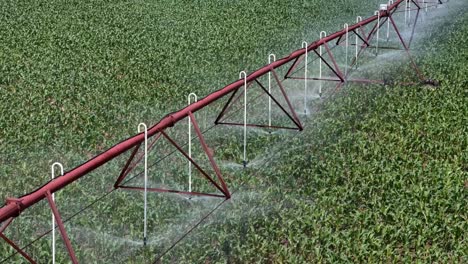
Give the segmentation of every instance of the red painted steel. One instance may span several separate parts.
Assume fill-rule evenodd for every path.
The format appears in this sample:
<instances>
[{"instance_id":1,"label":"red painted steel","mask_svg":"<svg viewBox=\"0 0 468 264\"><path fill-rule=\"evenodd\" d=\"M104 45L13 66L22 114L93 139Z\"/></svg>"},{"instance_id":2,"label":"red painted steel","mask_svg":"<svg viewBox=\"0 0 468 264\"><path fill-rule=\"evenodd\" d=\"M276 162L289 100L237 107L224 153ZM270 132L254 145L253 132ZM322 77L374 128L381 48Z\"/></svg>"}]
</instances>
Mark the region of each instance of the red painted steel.
<instances>
[{"instance_id":1,"label":"red painted steel","mask_svg":"<svg viewBox=\"0 0 468 264\"><path fill-rule=\"evenodd\" d=\"M211 151L210 150L207 144L192 112L189 112L190 119L195 129L195 131L206 154L207 155L211 165L214 170L216 175L222 186L225 192L223 193L225 194L227 199L228 199L232 196L231 195L225 182L223 178L222 177L221 172L218 166L215 161Z\"/></svg>"},{"instance_id":2,"label":"red painted steel","mask_svg":"<svg viewBox=\"0 0 468 264\"><path fill-rule=\"evenodd\" d=\"M237 88L239 89L234 90L232 94L224 106L222 110L219 114L215 121L215 124L218 124L221 119L223 118L226 113L227 112L231 109L232 105L236 102L241 98L243 94L241 93L239 93L237 97L235 97L236 93L242 88ZM252 84L252 82L251 82L247 84L247 89L249 89Z\"/></svg>"},{"instance_id":3,"label":"red painted steel","mask_svg":"<svg viewBox=\"0 0 468 264\"><path fill-rule=\"evenodd\" d=\"M178 194L196 196L205 196L222 198L226 198L226 195L222 194L223 195L218 194L206 193L196 192L192 192L176 190L157 188L147 188L147 191L150 192L170 193L174 193ZM119 188L124 189L142 191L144 191L144 187L126 186L119 186Z\"/></svg>"},{"instance_id":4,"label":"red painted steel","mask_svg":"<svg viewBox=\"0 0 468 264\"><path fill-rule=\"evenodd\" d=\"M273 101L282 111L297 127L276 126L257 124L246 123L246 126L251 127L267 128L278 129L290 129L297 130L301 131L303 129L299 119L298 120L297 115L290 103L289 97L287 95L281 82L277 82L278 86L281 90L282 94L288 105L292 114L287 111L283 105L271 94L268 91L260 81L257 78L255 81L265 94L273 100ZM240 126L244 126L244 123L228 122L220 120L231 107L234 101L232 100L234 96L239 89L233 93L227 102L224 106L221 112L216 119L215 124L226 125ZM275 78L276 81L279 80L277 75ZM252 82L247 86L249 87L253 82ZM243 95L240 94L237 99ZM272 71L275 75L274 70Z\"/></svg>"},{"instance_id":5,"label":"red painted steel","mask_svg":"<svg viewBox=\"0 0 468 264\"><path fill-rule=\"evenodd\" d=\"M219 184L215 181L202 169L198 163L193 160L177 143L164 132L161 132L166 139L174 146L175 146L177 150L187 158L211 183L220 191L227 197L231 197L229 192L225 186L224 180L217 174L218 179L221 183L223 187L219 186ZM208 153L207 153L207 155L212 155Z\"/></svg>"},{"instance_id":6,"label":"red painted steel","mask_svg":"<svg viewBox=\"0 0 468 264\"><path fill-rule=\"evenodd\" d=\"M114 188L119 188L121 183L126 177L137 165L144 157L144 153L139 156L133 164L131 164L132 162L135 158L135 156L139 149L141 145L141 143L136 146L131 155L127 161L118 178L114 184ZM158 140L161 136L161 133L158 133L148 147L148 152L153 148Z\"/></svg>"},{"instance_id":7,"label":"red painted steel","mask_svg":"<svg viewBox=\"0 0 468 264\"><path fill-rule=\"evenodd\" d=\"M46 192L46 199L47 199L55 218L55 219L60 231L60 233L65 244L70 257L73 264L78 264L78 261L76 257L69 238L67 234L66 230L59 212L57 208L50 192Z\"/></svg>"},{"instance_id":8,"label":"red painted steel","mask_svg":"<svg viewBox=\"0 0 468 264\"><path fill-rule=\"evenodd\" d=\"M2 232L10 225L13 220L13 218L9 218L8 220L4 222L0 229L0 233L4 233Z\"/></svg>"},{"instance_id":9,"label":"red painted steel","mask_svg":"<svg viewBox=\"0 0 468 264\"><path fill-rule=\"evenodd\" d=\"M178 190L173 190L161 188L148 188L148 191L155 192L166 192L183 194L203 196L220 197L224 198L229 199L231 195L218 167L210 150L206 143L202 133L194 116L192 113L189 113L190 120L194 127L203 149L209 160L211 166L215 172L217 178L221 186L204 170L200 166L196 161L191 158L187 152L183 150L181 146L171 138L163 131L159 133L157 137L154 141L155 142L161 135L165 138L191 163L197 168L199 172L215 186L223 195L195 192L189 192ZM123 170L117 181L114 185L115 188L119 188L135 190L144 190L144 188L132 186L125 186L120 184L127 174L125 170ZM131 156L124 167L128 167L128 165L132 160L134 156L135 149Z\"/></svg>"},{"instance_id":10,"label":"red painted steel","mask_svg":"<svg viewBox=\"0 0 468 264\"><path fill-rule=\"evenodd\" d=\"M21 255L28 261L32 264L36 264L38 262L36 262L23 250L11 240L7 237L4 234L0 233L0 238L1 238L5 241Z\"/></svg>"},{"instance_id":11,"label":"red painted steel","mask_svg":"<svg viewBox=\"0 0 468 264\"><path fill-rule=\"evenodd\" d=\"M276 81L290 110L293 116L295 124L297 125L300 131L304 130L303 129L303 127L296 113L295 112L293 107L287 95L283 85L278 76L276 72L272 66L270 70L273 74L274 78Z\"/></svg>"},{"instance_id":12,"label":"red painted steel","mask_svg":"<svg viewBox=\"0 0 468 264\"><path fill-rule=\"evenodd\" d=\"M135 156L138 151L141 144L140 144L135 147L125 165L121 171L121 172L118 178L114 184L114 188L118 188L120 185L120 184L125 178L128 174L129 170L129 167L133 167L134 166L130 166Z\"/></svg>"}]
</instances>

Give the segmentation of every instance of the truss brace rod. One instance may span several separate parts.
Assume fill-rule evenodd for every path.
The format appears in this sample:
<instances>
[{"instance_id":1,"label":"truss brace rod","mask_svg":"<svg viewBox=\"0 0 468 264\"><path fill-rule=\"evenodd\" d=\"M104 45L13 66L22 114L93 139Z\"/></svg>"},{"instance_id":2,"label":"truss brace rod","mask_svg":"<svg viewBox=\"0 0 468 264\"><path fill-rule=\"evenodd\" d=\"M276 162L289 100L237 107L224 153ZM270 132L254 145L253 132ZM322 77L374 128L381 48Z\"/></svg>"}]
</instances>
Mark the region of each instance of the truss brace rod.
<instances>
[{"instance_id":1,"label":"truss brace rod","mask_svg":"<svg viewBox=\"0 0 468 264\"><path fill-rule=\"evenodd\" d=\"M202 146L209 160L212 167L213 168L218 179L221 184L223 191L224 196L225 194L226 199L230 199L230 193L226 184L222 177L221 172L214 159L212 151L209 148L206 142L193 114L190 111L189 116L191 117L192 123Z\"/></svg>"},{"instance_id":2,"label":"truss brace rod","mask_svg":"<svg viewBox=\"0 0 468 264\"><path fill-rule=\"evenodd\" d=\"M36 264L36 262L23 250L11 240L2 233L0 231L0 238L1 238L6 242L21 255L28 261L32 264Z\"/></svg>"},{"instance_id":3,"label":"truss brace rod","mask_svg":"<svg viewBox=\"0 0 468 264\"><path fill-rule=\"evenodd\" d=\"M78 261L76 257L70 241L61 218L58 210L55 203L52 198L52 196L50 192L46 192L46 197L54 215L56 220L63 240L65 244L70 257L73 264L78 264Z\"/></svg>"}]
</instances>

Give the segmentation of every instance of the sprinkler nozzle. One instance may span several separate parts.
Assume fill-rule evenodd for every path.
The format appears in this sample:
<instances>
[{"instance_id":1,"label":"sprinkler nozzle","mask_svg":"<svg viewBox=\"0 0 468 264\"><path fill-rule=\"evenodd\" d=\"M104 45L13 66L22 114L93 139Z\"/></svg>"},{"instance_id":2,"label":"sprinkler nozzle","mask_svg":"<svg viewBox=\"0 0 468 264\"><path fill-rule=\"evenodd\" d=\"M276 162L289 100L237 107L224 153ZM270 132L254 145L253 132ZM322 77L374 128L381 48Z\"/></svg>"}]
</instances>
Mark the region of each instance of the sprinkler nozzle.
<instances>
[{"instance_id":1,"label":"sprinkler nozzle","mask_svg":"<svg viewBox=\"0 0 468 264\"><path fill-rule=\"evenodd\" d=\"M245 169L247 166L247 161L243 160L243 168Z\"/></svg>"},{"instance_id":2,"label":"sprinkler nozzle","mask_svg":"<svg viewBox=\"0 0 468 264\"><path fill-rule=\"evenodd\" d=\"M147 237L144 237L143 242L145 247L147 244Z\"/></svg>"},{"instance_id":3,"label":"sprinkler nozzle","mask_svg":"<svg viewBox=\"0 0 468 264\"><path fill-rule=\"evenodd\" d=\"M430 85L436 87L438 87L440 85L439 81L431 79L427 79L423 81L422 84L425 85Z\"/></svg>"},{"instance_id":4,"label":"sprinkler nozzle","mask_svg":"<svg viewBox=\"0 0 468 264\"><path fill-rule=\"evenodd\" d=\"M395 83L392 79L387 76L386 75L383 79L383 85L386 86L391 86L395 85Z\"/></svg>"}]
</instances>

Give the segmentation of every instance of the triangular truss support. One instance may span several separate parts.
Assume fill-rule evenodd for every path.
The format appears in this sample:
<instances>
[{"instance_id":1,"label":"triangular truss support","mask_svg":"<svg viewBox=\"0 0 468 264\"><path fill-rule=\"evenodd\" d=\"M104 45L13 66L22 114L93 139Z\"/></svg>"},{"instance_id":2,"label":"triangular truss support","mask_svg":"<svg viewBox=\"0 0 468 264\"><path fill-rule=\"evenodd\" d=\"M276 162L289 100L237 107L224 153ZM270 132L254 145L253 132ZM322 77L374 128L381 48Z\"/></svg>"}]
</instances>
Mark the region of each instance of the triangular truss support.
<instances>
[{"instance_id":1,"label":"triangular truss support","mask_svg":"<svg viewBox=\"0 0 468 264\"><path fill-rule=\"evenodd\" d=\"M288 96L284 86L280 80L275 70L271 66L270 71L272 73L275 80L287 105L288 109L280 103L278 99L268 91L262 83L257 78L252 81L248 83L247 87L249 87L255 82L262 90L280 109L294 124L294 127L286 126L278 126L261 124L251 123L247 123L246 126L251 127L255 127L275 129L286 129L302 131L303 127L300 120L297 115L294 109ZM240 99L242 95L242 93L235 97L238 91L244 88L240 87L233 92L216 119L215 124L218 125L223 125L244 126L244 123L232 122L223 121L223 119L232 107L232 105Z\"/></svg>"},{"instance_id":2,"label":"triangular truss support","mask_svg":"<svg viewBox=\"0 0 468 264\"><path fill-rule=\"evenodd\" d=\"M196 134L199 139L203 149L209 160L210 164L216 175L218 182L215 181L191 156L174 140L163 130L159 132L153 141L152 146L161 137L163 137L171 144L212 184L215 188L221 192L221 194L206 193L160 188L147 188L147 192L153 192L174 193L193 196L198 196L219 197L229 199L231 196L230 192L223 178L220 170L214 159L213 155L210 150L206 142L195 118L193 114L190 111L189 116L191 121L195 129ZM115 188L144 191L144 187L133 186L129 186L122 184L129 173L135 167L137 163L141 161L142 157L137 158L136 162L132 165L130 165L135 158L139 145L137 145L126 163L120 175L114 185Z\"/></svg>"}]
</instances>

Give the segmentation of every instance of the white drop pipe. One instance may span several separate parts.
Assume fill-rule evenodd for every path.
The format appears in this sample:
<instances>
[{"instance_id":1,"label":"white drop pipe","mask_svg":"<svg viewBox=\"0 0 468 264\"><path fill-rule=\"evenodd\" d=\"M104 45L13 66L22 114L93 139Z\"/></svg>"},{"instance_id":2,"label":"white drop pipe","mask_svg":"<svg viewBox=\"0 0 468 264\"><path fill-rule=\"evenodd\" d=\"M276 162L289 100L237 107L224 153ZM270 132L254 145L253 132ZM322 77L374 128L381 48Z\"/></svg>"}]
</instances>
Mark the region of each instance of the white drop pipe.
<instances>
[{"instance_id":1,"label":"white drop pipe","mask_svg":"<svg viewBox=\"0 0 468 264\"><path fill-rule=\"evenodd\" d=\"M53 213L52 214L52 264L55 264L56 260L56 248L55 229L55 217ZM64 173L63 165L61 163L57 162L56 162L51 165L51 175L52 181L55 177L55 168L57 165L60 169L60 175L63 175ZM55 201L55 193L52 193L52 201L56 202Z\"/></svg>"},{"instance_id":2,"label":"white drop pipe","mask_svg":"<svg viewBox=\"0 0 468 264\"><path fill-rule=\"evenodd\" d=\"M141 127L143 127L144 131L145 138L144 139L144 245L146 245L147 241L147 185L148 181L147 166L147 161L148 155L147 151L148 149L147 145L148 137L148 133L146 124L142 123L141 122L138 126L138 133L141 133Z\"/></svg>"},{"instance_id":3,"label":"white drop pipe","mask_svg":"<svg viewBox=\"0 0 468 264\"><path fill-rule=\"evenodd\" d=\"M268 123L271 128L271 114L272 100L270 96L269 95L268 112ZM271 71L269 71L268 74L268 91L271 96ZM273 54L269 54L268 59L268 64L272 64L271 63L276 61L276 56ZM273 60L270 59L274 58L273 59Z\"/></svg>"},{"instance_id":4,"label":"white drop pipe","mask_svg":"<svg viewBox=\"0 0 468 264\"><path fill-rule=\"evenodd\" d=\"M305 64L304 83L304 115L308 114L307 113L307 92L308 86L307 88L308 79L307 81L308 75L308 52L307 47L308 45L306 41L303 41L302 44L302 48L305 48Z\"/></svg>"},{"instance_id":5,"label":"white drop pipe","mask_svg":"<svg viewBox=\"0 0 468 264\"><path fill-rule=\"evenodd\" d=\"M247 165L246 147L247 145L247 75L245 71L241 71L239 75L239 79L244 79L244 142L243 159L243 163L244 169Z\"/></svg>"},{"instance_id":6,"label":"white drop pipe","mask_svg":"<svg viewBox=\"0 0 468 264\"><path fill-rule=\"evenodd\" d=\"M322 61L322 54L323 56L322 48L322 44L319 48L320 59L319 62L319 95L321 98L322 94ZM320 39L323 39L321 38L326 37L327 33L325 31L321 31L320 34Z\"/></svg>"},{"instance_id":7,"label":"white drop pipe","mask_svg":"<svg viewBox=\"0 0 468 264\"><path fill-rule=\"evenodd\" d=\"M192 154L191 149L192 146L191 141L192 140L191 135L191 123L192 121L190 116L188 116L188 154L190 158L192 158ZM189 184L188 191L191 192L192 192L192 164L190 160L188 162L188 168ZM198 100L197 95L194 93L190 93L187 98L189 106L191 103L191 98L194 98L194 102L197 102Z\"/></svg>"}]
</instances>

